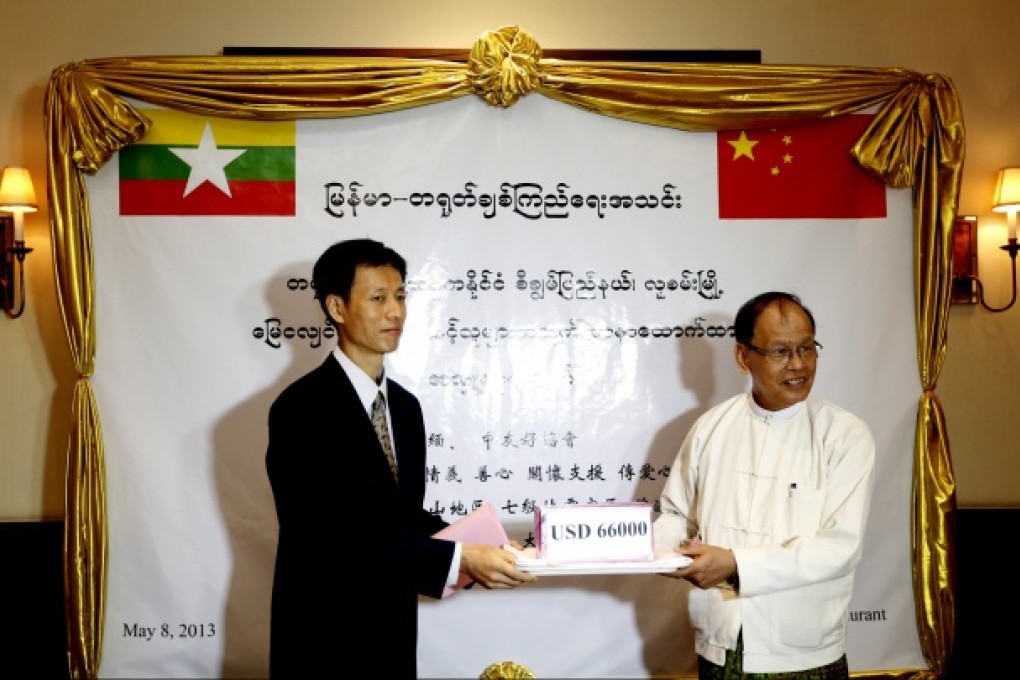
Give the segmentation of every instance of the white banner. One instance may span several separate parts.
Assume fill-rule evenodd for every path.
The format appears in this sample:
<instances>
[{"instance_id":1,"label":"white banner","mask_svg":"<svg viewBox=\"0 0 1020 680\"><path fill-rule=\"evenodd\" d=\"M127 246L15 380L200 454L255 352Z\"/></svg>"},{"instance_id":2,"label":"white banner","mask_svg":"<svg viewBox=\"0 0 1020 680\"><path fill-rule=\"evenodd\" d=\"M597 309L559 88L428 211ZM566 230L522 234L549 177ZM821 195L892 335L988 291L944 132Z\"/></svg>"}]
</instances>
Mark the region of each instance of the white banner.
<instances>
[{"instance_id":1,"label":"white banner","mask_svg":"<svg viewBox=\"0 0 1020 680\"><path fill-rule=\"evenodd\" d=\"M264 467L267 407L285 385L319 363L335 343L308 286L313 261L328 245L343 238L370 236L393 247L408 259L409 316L400 349L388 358L389 373L421 398L429 435L428 507L453 521L484 500L497 507L510 537L530 541L534 506L640 499L655 503L687 427L709 406L749 386L735 366L728 328L740 303L766 289L799 293L815 314L822 350L814 391L860 415L871 425L878 445L877 485L852 609L848 656L851 670L925 668L917 637L910 573L910 487L918 380L912 305L910 195L887 190L887 218L719 220L716 133L691 133L619 121L531 95L505 110L473 97L397 113L296 123L296 217L120 216L121 165L116 158L89 180L96 268L97 361L94 379L106 451L110 553L102 677L252 677L268 671L268 617L277 522ZM510 592L473 589L442 601L421 600L418 672L424 677L475 677L497 660L521 662L539 677L647 677L695 673L684 583L656 575L550 576ZM337 524L372 521L373 508L345 506L343 486L358 484L357 468L336 489ZM366 583L371 581L371 559L354 545L323 545L323 559L363 559ZM339 651L343 625L357 625L353 583L351 606L335 612Z\"/></svg>"}]
</instances>

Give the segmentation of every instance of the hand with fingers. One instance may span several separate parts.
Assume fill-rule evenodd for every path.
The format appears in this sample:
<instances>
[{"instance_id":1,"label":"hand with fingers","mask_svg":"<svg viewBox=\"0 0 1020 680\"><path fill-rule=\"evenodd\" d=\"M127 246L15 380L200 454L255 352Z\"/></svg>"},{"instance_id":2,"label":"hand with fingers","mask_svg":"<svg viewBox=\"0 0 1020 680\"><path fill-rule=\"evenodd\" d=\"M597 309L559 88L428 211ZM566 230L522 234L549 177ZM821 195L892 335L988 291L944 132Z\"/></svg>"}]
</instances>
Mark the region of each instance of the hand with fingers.
<instances>
[{"instance_id":1,"label":"hand with fingers","mask_svg":"<svg viewBox=\"0 0 1020 680\"><path fill-rule=\"evenodd\" d=\"M461 571L465 572L476 582L488 589L512 589L524 583L537 581L537 576L520 569L516 566L516 556L509 551L499 547L477 544L464 544L461 559ZM512 542L513 547L520 550L521 546Z\"/></svg>"}]
</instances>

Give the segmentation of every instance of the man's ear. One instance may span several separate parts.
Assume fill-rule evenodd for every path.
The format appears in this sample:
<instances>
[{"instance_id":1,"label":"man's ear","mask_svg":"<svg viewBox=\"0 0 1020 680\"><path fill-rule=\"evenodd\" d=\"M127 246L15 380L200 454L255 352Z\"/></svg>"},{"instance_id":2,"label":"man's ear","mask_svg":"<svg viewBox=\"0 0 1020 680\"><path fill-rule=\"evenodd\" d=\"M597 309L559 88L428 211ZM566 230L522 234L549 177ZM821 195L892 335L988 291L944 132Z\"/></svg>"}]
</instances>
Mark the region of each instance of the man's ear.
<instances>
[{"instance_id":1,"label":"man's ear","mask_svg":"<svg viewBox=\"0 0 1020 680\"><path fill-rule=\"evenodd\" d=\"M326 297L326 307L330 317L333 322L338 325L343 324L343 304L342 299L337 295L331 294Z\"/></svg>"},{"instance_id":2,"label":"man's ear","mask_svg":"<svg viewBox=\"0 0 1020 680\"><path fill-rule=\"evenodd\" d=\"M746 374L750 373L750 369L747 363L747 348L737 342L734 346L734 357L742 374Z\"/></svg>"}]
</instances>

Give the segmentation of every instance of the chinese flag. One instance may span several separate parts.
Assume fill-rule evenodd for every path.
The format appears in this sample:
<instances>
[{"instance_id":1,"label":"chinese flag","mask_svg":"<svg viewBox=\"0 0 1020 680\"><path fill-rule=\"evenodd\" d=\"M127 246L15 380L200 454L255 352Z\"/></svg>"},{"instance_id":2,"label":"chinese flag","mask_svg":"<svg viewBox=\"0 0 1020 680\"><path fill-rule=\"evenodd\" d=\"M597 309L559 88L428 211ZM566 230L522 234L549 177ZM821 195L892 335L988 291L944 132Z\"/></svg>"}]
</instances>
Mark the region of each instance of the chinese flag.
<instances>
[{"instance_id":1,"label":"chinese flag","mask_svg":"<svg viewBox=\"0 0 1020 680\"><path fill-rule=\"evenodd\" d=\"M851 218L880 218L886 216L886 189L884 183L859 166L850 153L850 149L871 122L873 115L847 114L820 122L769 130L724 131L717 133L720 219Z\"/></svg>"},{"instance_id":2,"label":"chinese flag","mask_svg":"<svg viewBox=\"0 0 1020 680\"><path fill-rule=\"evenodd\" d=\"M173 110L144 109L153 125L138 143L124 147L119 153L120 215L241 216L293 216L295 212L295 151L296 129L294 121L253 121L206 117Z\"/></svg>"}]
</instances>

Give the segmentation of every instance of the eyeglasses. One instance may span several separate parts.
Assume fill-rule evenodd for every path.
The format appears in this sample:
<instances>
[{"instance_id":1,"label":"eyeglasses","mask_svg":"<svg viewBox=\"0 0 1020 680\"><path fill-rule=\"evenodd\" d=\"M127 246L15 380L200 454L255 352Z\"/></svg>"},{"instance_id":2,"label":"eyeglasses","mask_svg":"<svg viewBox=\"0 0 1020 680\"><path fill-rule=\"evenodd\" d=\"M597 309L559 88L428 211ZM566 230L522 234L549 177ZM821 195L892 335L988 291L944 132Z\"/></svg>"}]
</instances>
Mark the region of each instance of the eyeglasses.
<instances>
[{"instance_id":1,"label":"eyeglasses","mask_svg":"<svg viewBox=\"0 0 1020 680\"><path fill-rule=\"evenodd\" d=\"M750 343L743 343L747 348L756 352L765 357L768 362L775 364L785 364L789 362L795 353L804 361L815 359L818 355L818 351L824 347L816 341L811 341L810 343L799 346L795 348L783 347L764 349L758 347Z\"/></svg>"}]
</instances>

